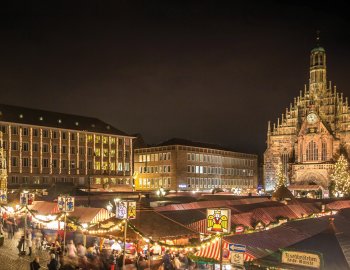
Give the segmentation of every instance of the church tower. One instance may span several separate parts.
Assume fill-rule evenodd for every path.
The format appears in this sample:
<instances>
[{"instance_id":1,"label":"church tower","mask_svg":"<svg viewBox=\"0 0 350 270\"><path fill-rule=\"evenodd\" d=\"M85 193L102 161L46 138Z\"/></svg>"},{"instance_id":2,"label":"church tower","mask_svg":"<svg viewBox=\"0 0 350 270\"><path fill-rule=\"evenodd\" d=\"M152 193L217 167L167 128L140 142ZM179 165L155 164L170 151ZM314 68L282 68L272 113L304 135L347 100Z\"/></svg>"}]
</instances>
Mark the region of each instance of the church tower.
<instances>
[{"instance_id":1,"label":"church tower","mask_svg":"<svg viewBox=\"0 0 350 270\"><path fill-rule=\"evenodd\" d=\"M315 98L322 96L325 92L327 88L326 65L326 53L324 48L319 45L319 37L317 37L317 46L313 49L312 49L310 57L310 70L309 85L310 95L314 97Z\"/></svg>"},{"instance_id":2,"label":"church tower","mask_svg":"<svg viewBox=\"0 0 350 270\"><path fill-rule=\"evenodd\" d=\"M319 43L319 38L317 35L317 46L310 51L310 73L309 82L299 94L276 122L271 125L269 120L267 132L267 148L264 154L264 177L266 190L273 190L275 185L277 165L280 161L289 184L288 188L296 194L302 196L315 189L323 190L322 196L326 196L334 164L341 153L346 152L350 158L350 109L347 98L333 86L327 82L326 51Z\"/></svg>"}]
</instances>

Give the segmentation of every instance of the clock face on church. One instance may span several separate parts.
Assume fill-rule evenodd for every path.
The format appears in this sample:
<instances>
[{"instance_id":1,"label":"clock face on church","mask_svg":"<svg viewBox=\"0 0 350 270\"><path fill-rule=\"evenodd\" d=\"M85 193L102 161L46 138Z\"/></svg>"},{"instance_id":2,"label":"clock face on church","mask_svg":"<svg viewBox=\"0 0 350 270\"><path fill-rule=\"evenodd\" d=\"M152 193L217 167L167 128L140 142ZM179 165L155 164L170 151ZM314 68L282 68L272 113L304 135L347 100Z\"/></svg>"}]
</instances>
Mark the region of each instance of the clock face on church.
<instances>
[{"instance_id":1,"label":"clock face on church","mask_svg":"<svg viewBox=\"0 0 350 270\"><path fill-rule=\"evenodd\" d=\"M307 115L307 121L309 124L313 124L316 123L316 122L318 119L317 115L315 113L311 113Z\"/></svg>"}]
</instances>

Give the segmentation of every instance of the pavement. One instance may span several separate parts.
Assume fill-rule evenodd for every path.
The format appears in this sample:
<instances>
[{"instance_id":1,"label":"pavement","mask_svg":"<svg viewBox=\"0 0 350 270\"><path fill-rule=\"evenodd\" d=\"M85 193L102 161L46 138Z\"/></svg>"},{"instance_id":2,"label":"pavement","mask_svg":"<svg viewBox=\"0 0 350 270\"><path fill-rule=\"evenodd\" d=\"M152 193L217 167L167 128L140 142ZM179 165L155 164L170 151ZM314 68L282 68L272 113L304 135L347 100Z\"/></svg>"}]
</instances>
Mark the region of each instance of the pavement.
<instances>
[{"instance_id":1,"label":"pavement","mask_svg":"<svg viewBox=\"0 0 350 270\"><path fill-rule=\"evenodd\" d=\"M49 260L49 253L46 251L40 251L35 249L35 246L33 242L33 249L31 257L27 255L19 256L17 246L21 235L23 235L23 231L18 231L15 235L13 239L8 239L6 231L4 234L5 238L4 241L4 245L0 247L0 270L25 270L30 269L29 266L30 262L34 260L35 256L39 256L39 259L41 267L40 269L47 269L47 265ZM28 248L27 251L28 254Z\"/></svg>"}]
</instances>

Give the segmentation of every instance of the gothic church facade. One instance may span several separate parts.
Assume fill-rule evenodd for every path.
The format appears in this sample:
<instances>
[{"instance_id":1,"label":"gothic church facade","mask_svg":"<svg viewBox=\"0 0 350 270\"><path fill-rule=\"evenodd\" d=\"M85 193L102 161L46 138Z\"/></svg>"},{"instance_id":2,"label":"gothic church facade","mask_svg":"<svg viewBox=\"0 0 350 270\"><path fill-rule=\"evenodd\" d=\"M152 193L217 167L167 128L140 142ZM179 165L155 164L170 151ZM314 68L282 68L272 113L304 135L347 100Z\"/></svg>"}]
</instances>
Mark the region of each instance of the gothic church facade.
<instances>
[{"instance_id":1,"label":"gothic church facade","mask_svg":"<svg viewBox=\"0 0 350 270\"><path fill-rule=\"evenodd\" d=\"M335 162L341 153L350 154L350 112L348 104L348 99L343 97L342 93L338 92L335 86L332 86L331 82L327 82L326 53L323 47L318 46L311 51L310 60L310 72L309 83L305 88L294 100L278 120L272 126L269 120L267 135L267 148L264 154L264 177L266 190L273 190L275 183L275 172L277 164L281 162L289 185L307 186L317 184L328 190L330 178L333 168Z\"/></svg>"}]
</instances>

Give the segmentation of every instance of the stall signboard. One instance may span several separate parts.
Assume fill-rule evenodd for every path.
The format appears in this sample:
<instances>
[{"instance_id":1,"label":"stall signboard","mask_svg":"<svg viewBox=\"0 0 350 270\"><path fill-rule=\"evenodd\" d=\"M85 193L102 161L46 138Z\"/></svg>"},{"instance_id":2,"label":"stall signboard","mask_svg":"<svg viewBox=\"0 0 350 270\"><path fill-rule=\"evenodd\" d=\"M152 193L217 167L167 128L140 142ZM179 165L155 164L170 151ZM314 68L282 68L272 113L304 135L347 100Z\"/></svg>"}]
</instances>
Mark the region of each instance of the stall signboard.
<instances>
[{"instance_id":1,"label":"stall signboard","mask_svg":"<svg viewBox=\"0 0 350 270\"><path fill-rule=\"evenodd\" d=\"M296 265L301 266L303 266L316 269L321 269L322 262L320 254L298 251L284 250L282 251L281 262L283 263Z\"/></svg>"},{"instance_id":2,"label":"stall signboard","mask_svg":"<svg viewBox=\"0 0 350 270\"><path fill-rule=\"evenodd\" d=\"M57 200L58 206L58 210L61 212L74 212L75 198L71 196L67 196L61 195L62 196L58 196L58 202Z\"/></svg>"},{"instance_id":3,"label":"stall signboard","mask_svg":"<svg viewBox=\"0 0 350 270\"><path fill-rule=\"evenodd\" d=\"M231 252L231 255L230 260L231 264L236 265L244 265L244 253L238 252Z\"/></svg>"},{"instance_id":4,"label":"stall signboard","mask_svg":"<svg viewBox=\"0 0 350 270\"><path fill-rule=\"evenodd\" d=\"M34 201L35 195L33 193L23 192L20 195L20 204L21 206L32 205L32 204Z\"/></svg>"},{"instance_id":5,"label":"stall signboard","mask_svg":"<svg viewBox=\"0 0 350 270\"><path fill-rule=\"evenodd\" d=\"M226 208L209 208L211 209L207 209L207 217L206 215L207 223L207 232L212 233L229 233L231 228L231 210Z\"/></svg>"},{"instance_id":6,"label":"stall signboard","mask_svg":"<svg viewBox=\"0 0 350 270\"><path fill-rule=\"evenodd\" d=\"M239 225L237 227L236 225L235 232L235 233L239 234L244 232L245 228L243 227L245 226Z\"/></svg>"},{"instance_id":7,"label":"stall signboard","mask_svg":"<svg viewBox=\"0 0 350 270\"><path fill-rule=\"evenodd\" d=\"M136 201L121 201L117 203L116 212L116 217L120 219L136 219Z\"/></svg>"},{"instance_id":8,"label":"stall signboard","mask_svg":"<svg viewBox=\"0 0 350 270\"><path fill-rule=\"evenodd\" d=\"M136 201L129 201L128 204L128 219L136 219Z\"/></svg>"},{"instance_id":9,"label":"stall signboard","mask_svg":"<svg viewBox=\"0 0 350 270\"><path fill-rule=\"evenodd\" d=\"M7 204L7 194L6 190L0 190L0 204Z\"/></svg>"}]
</instances>

